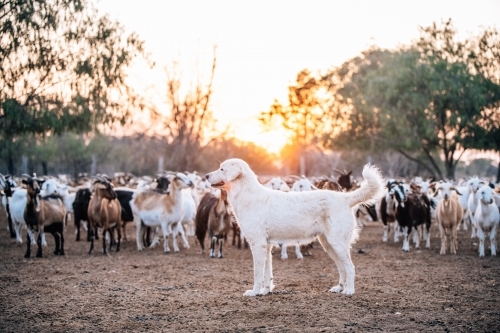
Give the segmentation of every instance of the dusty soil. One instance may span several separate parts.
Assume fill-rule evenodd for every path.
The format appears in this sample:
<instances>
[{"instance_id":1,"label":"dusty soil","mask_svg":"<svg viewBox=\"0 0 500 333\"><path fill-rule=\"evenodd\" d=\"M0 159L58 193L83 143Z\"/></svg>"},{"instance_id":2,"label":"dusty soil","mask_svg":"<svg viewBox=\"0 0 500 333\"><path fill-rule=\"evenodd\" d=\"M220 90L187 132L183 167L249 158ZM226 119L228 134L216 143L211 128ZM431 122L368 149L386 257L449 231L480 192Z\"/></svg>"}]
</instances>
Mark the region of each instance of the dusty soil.
<instances>
[{"instance_id":1,"label":"dusty soil","mask_svg":"<svg viewBox=\"0 0 500 333\"><path fill-rule=\"evenodd\" d=\"M100 241L93 255L88 256L89 242L75 242L73 225L69 225L66 234L66 257L52 255L54 244L52 236L47 236L48 245L41 259L24 259L25 246L16 245L8 236L4 212L0 210L0 332L134 332L138 331L225 332L292 332L391 331L418 332L424 331L475 332L500 332L500 258L488 257L480 259L468 232L460 231L459 254L439 256L440 242L433 228L432 248L402 252L400 244L382 243L382 227L374 222L363 229L359 241L353 246L352 255L356 270L356 294L350 297L327 292L338 280L336 268L318 243L313 250L313 256L297 261L290 247L288 261L281 261L277 250L274 256L274 276L276 288L272 295L248 298L242 296L244 291L251 288L253 271L250 251L227 247L224 259L211 259L206 255L200 255L199 246L190 238L191 248L175 254L164 254L161 247L138 253L134 241L124 242L121 252L103 256ZM134 228L129 224L128 238L134 240Z\"/></svg>"}]
</instances>

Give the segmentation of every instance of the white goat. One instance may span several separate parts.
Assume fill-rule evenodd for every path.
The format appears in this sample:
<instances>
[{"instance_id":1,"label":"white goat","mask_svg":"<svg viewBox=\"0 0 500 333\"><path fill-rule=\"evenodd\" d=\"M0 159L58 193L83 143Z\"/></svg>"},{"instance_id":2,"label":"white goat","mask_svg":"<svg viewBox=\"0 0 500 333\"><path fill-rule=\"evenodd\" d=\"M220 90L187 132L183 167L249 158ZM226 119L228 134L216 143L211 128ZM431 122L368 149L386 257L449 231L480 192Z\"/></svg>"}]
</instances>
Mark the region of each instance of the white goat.
<instances>
[{"instance_id":1,"label":"white goat","mask_svg":"<svg viewBox=\"0 0 500 333\"><path fill-rule=\"evenodd\" d=\"M463 211L461 206L458 201L457 194L461 195L451 183L445 182L440 182L436 188L436 195L438 191L443 196L436 209L436 220L440 231L441 243L441 249L440 254L446 254L447 246L447 230L450 230L450 253L455 254L458 248L457 239L457 228L463 217ZM451 192L456 191L456 194Z\"/></svg>"},{"instance_id":2,"label":"white goat","mask_svg":"<svg viewBox=\"0 0 500 333\"><path fill-rule=\"evenodd\" d=\"M291 190L290 188L285 181L284 181L279 177L274 177L268 182L264 185L267 189L268 188L275 190L279 190L284 192L288 192Z\"/></svg>"},{"instance_id":3,"label":"white goat","mask_svg":"<svg viewBox=\"0 0 500 333\"><path fill-rule=\"evenodd\" d=\"M485 182L480 180L477 176L475 176L468 181L468 185L471 191L468 200L468 207L467 205L469 216L469 221L474 221L474 215L476 211L479 202L477 197L476 194L479 188L485 185ZM476 229L472 223L471 225L471 238L475 238L476 236Z\"/></svg>"},{"instance_id":4,"label":"white goat","mask_svg":"<svg viewBox=\"0 0 500 333\"><path fill-rule=\"evenodd\" d=\"M174 230L177 226L183 220L184 214L183 196L182 189L192 186L191 182L182 172L177 174L168 176L170 183L170 192L169 194L152 191L139 191L135 193L130 203L131 208L134 216L134 222L136 226L136 235L137 247L139 251L143 251L142 240L142 223L147 226L152 227L156 227L161 226L164 240L164 252L168 253L170 250L168 243L168 237L171 229ZM179 252L177 242L173 242L174 251Z\"/></svg>"},{"instance_id":5,"label":"white goat","mask_svg":"<svg viewBox=\"0 0 500 333\"><path fill-rule=\"evenodd\" d=\"M485 232L489 232L489 236L492 256L496 256L496 234L498 226L500 222L500 216L499 209L494 200L495 193L493 191L487 184L477 190L476 196L479 202L473 219L474 226L477 230L477 236L480 242L479 247L479 257L485 257L484 248Z\"/></svg>"}]
</instances>

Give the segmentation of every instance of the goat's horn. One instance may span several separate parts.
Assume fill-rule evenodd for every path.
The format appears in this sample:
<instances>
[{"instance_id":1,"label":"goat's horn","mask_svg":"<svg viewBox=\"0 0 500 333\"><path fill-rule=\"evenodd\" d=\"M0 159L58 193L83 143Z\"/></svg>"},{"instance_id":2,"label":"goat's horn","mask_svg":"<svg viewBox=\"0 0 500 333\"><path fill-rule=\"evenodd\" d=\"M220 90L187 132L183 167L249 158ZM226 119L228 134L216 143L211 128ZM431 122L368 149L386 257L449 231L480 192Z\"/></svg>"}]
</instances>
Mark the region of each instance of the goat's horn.
<instances>
[{"instance_id":1,"label":"goat's horn","mask_svg":"<svg viewBox=\"0 0 500 333\"><path fill-rule=\"evenodd\" d=\"M30 174L23 173L22 176L27 178L31 178L33 176L28 175Z\"/></svg>"},{"instance_id":2,"label":"goat's horn","mask_svg":"<svg viewBox=\"0 0 500 333\"><path fill-rule=\"evenodd\" d=\"M340 174L343 175L345 175L345 172L343 172L337 169L333 168L333 171L335 171Z\"/></svg>"}]
</instances>

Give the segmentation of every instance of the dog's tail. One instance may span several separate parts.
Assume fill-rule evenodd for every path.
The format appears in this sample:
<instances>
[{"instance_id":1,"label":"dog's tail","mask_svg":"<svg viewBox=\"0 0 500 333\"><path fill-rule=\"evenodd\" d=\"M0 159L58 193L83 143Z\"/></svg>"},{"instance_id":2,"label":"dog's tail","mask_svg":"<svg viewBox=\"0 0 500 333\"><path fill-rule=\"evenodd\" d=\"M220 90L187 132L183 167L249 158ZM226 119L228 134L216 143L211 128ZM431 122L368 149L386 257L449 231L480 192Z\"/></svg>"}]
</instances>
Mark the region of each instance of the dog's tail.
<instances>
[{"instance_id":1,"label":"dog's tail","mask_svg":"<svg viewBox=\"0 0 500 333\"><path fill-rule=\"evenodd\" d=\"M379 169L372 165L368 164L363 167L362 174L365 180L364 180L359 188L354 191L346 193L347 199L349 204L351 208L358 204L368 205L369 204L374 204L383 196L384 192L383 178Z\"/></svg>"}]
</instances>

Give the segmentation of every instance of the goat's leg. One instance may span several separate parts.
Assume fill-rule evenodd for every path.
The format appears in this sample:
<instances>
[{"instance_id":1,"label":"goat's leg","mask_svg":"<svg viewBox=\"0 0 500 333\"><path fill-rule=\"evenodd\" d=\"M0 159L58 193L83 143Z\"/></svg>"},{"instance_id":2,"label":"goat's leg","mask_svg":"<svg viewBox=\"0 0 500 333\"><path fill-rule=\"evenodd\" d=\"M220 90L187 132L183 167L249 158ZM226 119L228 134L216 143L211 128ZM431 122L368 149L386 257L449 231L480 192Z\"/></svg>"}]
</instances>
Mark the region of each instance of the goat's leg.
<instances>
[{"instance_id":1,"label":"goat's leg","mask_svg":"<svg viewBox=\"0 0 500 333\"><path fill-rule=\"evenodd\" d=\"M405 252L409 252L410 250L409 239L411 232L411 227L405 226L407 227L403 227L403 232L402 230L403 236L403 246L402 250Z\"/></svg>"},{"instance_id":2,"label":"goat's leg","mask_svg":"<svg viewBox=\"0 0 500 333\"><path fill-rule=\"evenodd\" d=\"M389 227L387 224L387 223L384 222L383 230L384 230L383 238L383 242L387 242L388 241Z\"/></svg>"},{"instance_id":3,"label":"goat's leg","mask_svg":"<svg viewBox=\"0 0 500 333\"><path fill-rule=\"evenodd\" d=\"M119 252L121 243L122 234L122 230L121 226L117 223L116 229L117 231L117 237L116 252Z\"/></svg>"},{"instance_id":4,"label":"goat's leg","mask_svg":"<svg viewBox=\"0 0 500 333\"><path fill-rule=\"evenodd\" d=\"M210 252L210 256L211 258L215 258L215 245L217 238L214 236L212 236L211 239Z\"/></svg>"},{"instance_id":5,"label":"goat's leg","mask_svg":"<svg viewBox=\"0 0 500 333\"><path fill-rule=\"evenodd\" d=\"M269 244L268 245L264 270L264 282L263 287L260 292L260 294L265 295L273 291L274 287L275 287L273 283L272 262L272 250L273 246Z\"/></svg>"},{"instance_id":6,"label":"goat's leg","mask_svg":"<svg viewBox=\"0 0 500 333\"><path fill-rule=\"evenodd\" d=\"M37 242L37 252L36 256L37 258L41 258L42 256L42 233L40 232L38 233Z\"/></svg>"},{"instance_id":7,"label":"goat's leg","mask_svg":"<svg viewBox=\"0 0 500 333\"><path fill-rule=\"evenodd\" d=\"M451 227L450 234L450 253L455 255L458 249L457 238L457 227L456 225L452 225Z\"/></svg>"},{"instance_id":8,"label":"goat's leg","mask_svg":"<svg viewBox=\"0 0 500 333\"><path fill-rule=\"evenodd\" d=\"M480 226L477 231L477 236L479 239L479 257L483 257L485 256L484 245L485 236L484 232Z\"/></svg>"},{"instance_id":9,"label":"goat's leg","mask_svg":"<svg viewBox=\"0 0 500 333\"><path fill-rule=\"evenodd\" d=\"M446 231L442 224L438 222L439 230L440 231L441 247L440 254L442 255L446 254L446 250L447 246L446 242L447 240Z\"/></svg>"},{"instance_id":10,"label":"goat's leg","mask_svg":"<svg viewBox=\"0 0 500 333\"><path fill-rule=\"evenodd\" d=\"M61 222L61 224L59 229L60 237L60 241L61 239L60 246L60 250L59 255L65 255L64 248L64 227Z\"/></svg>"},{"instance_id":11,"label":"goat's leg","mask_svg":"<svg viewBox=\"0 0 500 333\"><path fill-rule=\"evenodd\" d=\"M127 237L126 228L126 222L123 222L122 226L121 226L123 238L124 241L128 241Z\"/></svg>"},{"instance_id":12,"label":"goat's leg","mask_svg":"<svg viewBox=\"0 0 500 333\"><path fill-rule=\"evenodd\" d=\"M90 254L92 253L94 246L94 230L93 228L89 228L88 230L88 234L90 237L90 244L91 242L89 253Z\"/></svg>"},{"instance_id":13,"label":"goat's leg","mask_svg":"<svg viewBox=\"0 0 500 333\"><path fill-rule=\"evenodd\" d=\"M300 245L295 245L295 252L297 259L303 259L303 256L300 250Z\"/></svg>"},{"instance_id":14,"label":"goat's leg","mask_svg":"<svg viewBox=\"0 0 500 333\"><path fill-rule=\"evenodd\" d=\"M103 247L103 254L107 254L106 247L106 236L107 228L103 227L102 229L103 229L102 237Z\"/></svg>"},{"instance_id":15,"label":"goat's leg","mask_svg":"<svg viewBox=\"0 0 500 333\"><path fill-rule=\"evenodd\" d=\"M99 229L100 228L96 227L94 233L96 241L97 240L99 240Z\"/></svg>"},{"instance_id":16,"label":"goat's leg","mask_svg":"<svg viewBox=\"0 0 500 333\"><path fill-rule=\"evenodd\" d=\"M80 226L81 226L79 218L77 220L76 216L74 216L74 220L76 235L76 241L80 241Z\"/></svg>"},{"instance_id":17,"label":"goat's leg","mask_svg":"<svg viewBox=\"0 0 500 333\"><path fill-rule=\"evenodd\" d=\"M22 226L24 226L20 223L16 223L15 225L16 239L16 243L21 244L22 244ZM34 242L34 239L31 238L33 237L31 234L30 242ZM27 228L27 232L30 233L29 228Z\"/></svg>"},{"instance_id":18,"label":"goat's leg","mask_svg":"<svg viewBox=\"0 0 500 333\"><path fill-rule=\"evenodd\" d=\"M287 251L287 247L286 245L282 245L281 250L281 259L284 260L288 259Z\"/></svg>"},{"instance_id":19,"label":"goat's leg","mask_svg":"<svg viewBox=\"0 0 500 333\"><path fill-rule=\"evenodd\" d=\"M489 235L491 250L491 256L496 256L496 238L497 226L495 225L491 230Z\"/></svg>"},{"instance_id":20,"label":"goat's leg","mask_svg":"<svg viewBox=\"0 0 500 333\"><path fill-rule=\"evenodd\" d=\"M183 246L186 250L187 249L190 247L187 239L186 236L183 225L179 221L178 226L176 229L181 236L182 242L183 242Z\"/></svg>"},{"instance_id":21,"label":"goat's leg","mask_svg":"<svg viewBox=\"0 0 500 333\"><path fill-rule=\"evenodd\" d=\"M424 228L425 234L424 239L426 239L426 248L430 248L430 232L431 224L426 224Z\"/></svg>"},{"instance_id":22,"label":"goat's leg","mask_svg":"<svg viewBox=\"0 0 500 333\"><path fill-rule=\"evenodd\" d=\"M143 231L142 233L143 226L139 217L134 217L134 221L136 232L136 242L138 252L143 250Z\"/></svg>"},{"instance_id":23,"label":"goat's leg","mask_svg":"<svg viewBox=\"0 0 500 333\"><path fill-rule=\"evenodd\" d=\"M421 228L419 228L423 225L418 226L414 227L415 231L413 239L415 246L415 248L419 248L420 244L421 234Z\"/></svg>"},{"instance_id":24,"label":"goat's leg","mask_svg":"<svg viewBox=\"0 0 500 333\"><path fill-rule=\"evenodd\" d=\"M6 198L7 202L6 208L7 214L8 224L10 236L12 238L16 238L16 233L14 227L14 226L11 215L8 200L9 202L9 198Z\"/></svg>"},{"instance_id":25,"label":"goat's leg","mask_svg":"<svg viewBox=\"0 0 500 333\"><path fill-rule=\"evenodd\" d=\"M254 270L254 282L253 289L246 291L242 296L255 296L259 295L264 281L264 271L266 260L267 252L267 248L268 248L267 244L251 244L253 258Z\"/></svg>"},{"instance_id":26,"label":"goat's leg","mask_svg":"<svg viewBox=\"0 0 500 333\"><path fill-rule=\"evenodd\" d=\"M224 238L219 238L218 243L219 241L219 251L218 258L223 258L222 249L223 244L224 240Z\"/></svg>"},{"instance_id":27,"label":"goat's leg","mask_svg":"<svg viewBox=\"0 0 500 333\"><path fill-rule=\"evenodd\" d=\"M469 217L469 221L471 225L471 238L476 238L476 236L477 232L475 226L473 222L474 221L472 213L471 213Z\"/></svg>"},{"instance_id":28,"label":"goat's leg","mask_svg":"<svg viewBox=\"0 0 500 333\"><path fill-rule=\"evenodd\" d=\"M394 231L394 241L395 243L399 242L400 231L400 227L398 222L399 221L395 220L393 225ZM402 232L404 233L403 230Z\"/></svg>"},{"instance_id":29,"label":"goat's leg","mask_svg":"<svg viewBox=\"0 0 500 333\"><path fill-rule=\"evenodd\" d=\"M52 236L54 237L55 245L54 255L59 255L60 249L60 241L58 233L54 230L52 231L51 232Z\"/></svg>"},{"instance_id":30,"label":"goat's leg","mask_svg":"<svg viewBox=\"0 0 500 333\"><path fill-rule=\"evenodd\" d=\"M161 225L164 241L164 252L166 253L170 253L170 250L168 242L168 237L169 233L168 231L168 227L166 223L162 223L162 225ZM175 242L174 243L175 245Z\"/></svg>"},{"instance_id":31,"label":"goat's leg","mask_svg":"<svg viewBox=\"0 0 500 333\"><path fill-rule=\"evenodd\" d=\"M30 258L31 250L30 252L31 243L30 234L28 231L26 235L27 241L26 240L27 245L27 249L26 252L24 256L24 258Z\"/></svg>"},{"instance_id":32,"label":"goat's leg","mask_svg":"<svg viewBox=\"0 0 500 333\"><path fill-rule=\"evenodd\" d=\"M172 227L171 232L172 230L173 240L173 248L176 253L180 251L179 246L178 248L177 235L178 235L176 231L179 224L182 229L181 221L179 221L176 225Z\"/></svg>"}]
</instances>

